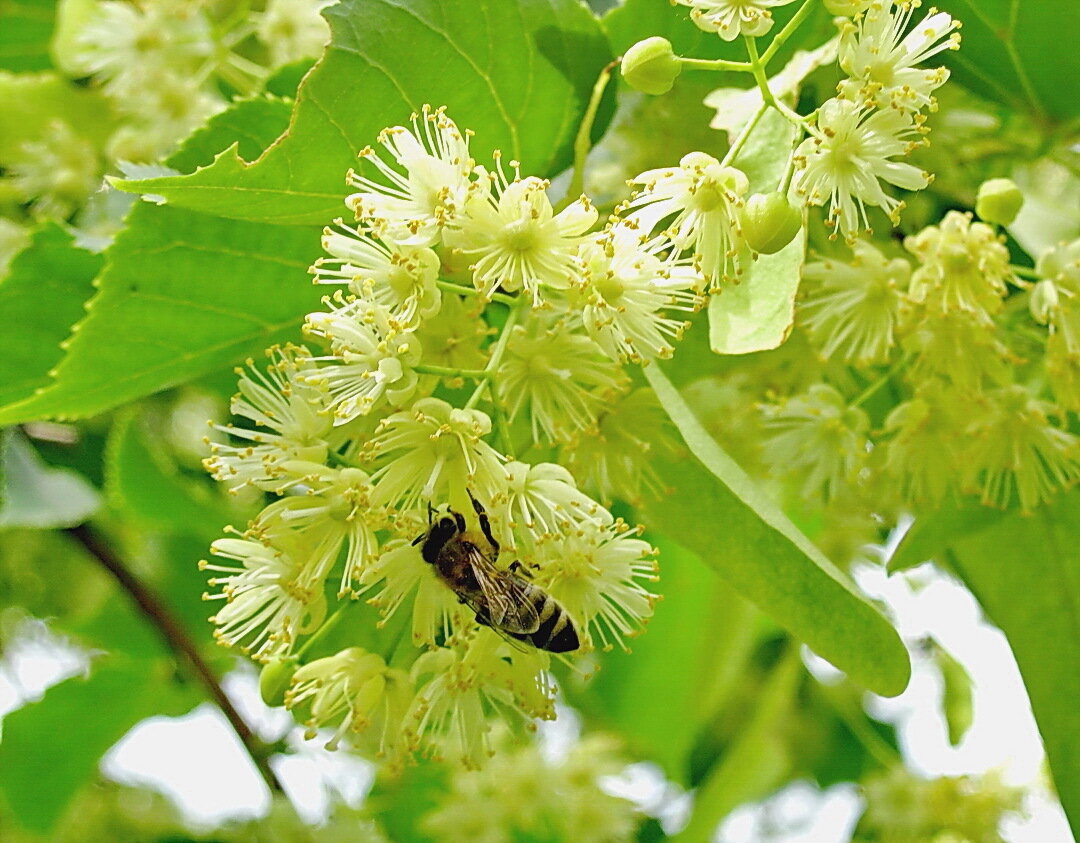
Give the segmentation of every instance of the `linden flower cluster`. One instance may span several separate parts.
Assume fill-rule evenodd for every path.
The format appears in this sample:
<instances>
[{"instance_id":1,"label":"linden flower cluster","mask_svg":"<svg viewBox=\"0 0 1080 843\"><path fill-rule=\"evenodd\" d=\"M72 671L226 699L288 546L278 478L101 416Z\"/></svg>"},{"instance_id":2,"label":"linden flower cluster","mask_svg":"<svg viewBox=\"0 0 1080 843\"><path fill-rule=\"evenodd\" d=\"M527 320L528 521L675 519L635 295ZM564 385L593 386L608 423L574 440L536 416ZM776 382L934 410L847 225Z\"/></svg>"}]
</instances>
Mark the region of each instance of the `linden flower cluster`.
<instances>
[{"instance_id":1,"label":"linden flower cluster","mask_svg":"<svg viewBox=\"0 0 1080 843\"><path fill-rule=\"evenodd\" d=\"M884 191L883 182L913 192L929 185L932 175L903 160L926 142L925 112L936 108L933 92L948 79L948 71L942 67L929 69L917 67L943 51L959 48L959 23L946 13L931 10L920 22L910 25L920 0L901 0L895 3L875 0L840 25L839 64L848 77L838 84L838 96L823 103L807 126L808 136L796 149L794 189L809 205L829 205L827 224L852 242L861 229L870 229L867 206L882 208L895 226L904 203Z\"/></svg>"},{"instance_id":2,"label":"linden flower cluster","mask_svg":"<svg viewBox=\"0 0 1080 843\"><path fill-rule=\"evenodd\" d=\"M26 207L30 219L71 220L96 235L113 233L119 224L116 210L94 198L106 173L116 173L132 164L156 164L188 135L230 104L222 88L244 95L256 94L275 70L290 62L317 57L329 39L329 28L319 13L330 0L267 0L256 13L237 0L131 0L89 0L60 15L78 18L78 27L59 28L52 44L57 67L74 80L89 78L105 101L96 103L101 120L77 122L60 113L43 125L39 133L17 144L0 162L0 190ZM0 241L0 266L10 250Z\"/></svg>"},{"instance_id":3,"label":"linden flower cluster","mask_svg":"<svg viewBox=\"0 0 1080 843\"><path fill-rule=\"evenodd\" d=\"M214 542L211 585L216 639L248 653L286 681L285 702L309 728L400 766L417 750L476 768L490 752L488 733L495 721L554 717L551 653L481 625L416 546L433 517L453 510L478 529L473 498L485 509L501 551L492 563L515 571L559 605L578 633L582 651L626 646L652 613L655 551L599 501L615 496L633 500L653 478L640 469L649 447L664 443L654 395L630 391L623 365L670 355L685 326L679 315L699 308L709 279L703 269L716 254L710 217L733 196L735 176L698 160L686 174L645 174L646 191L597 233L597 212L585 196L553 208L544 179L526 175L496 152L491 168L473 161L470 139L441 109L424 108L410 124L383 130L376 148L361 150L361 171L348 173L350 221L338 220L323 233L324 256L311 268L316 283L337 288L305 322L311 346L271 348L268 365L242 368L232 410L241 423L221 426L206 467L235 490L248 486L276 497L245 529ZM307 654L347 615L379 627L359 645L313 661ZM690 183L710 185L709 209L699 214ZM540 457L529 463L514 457L526 449ZM378 611L351 608L360 597Z\"/></svg>"},{"instance_id":4,"label":"linden flower cluster","mask_svg":"<svg viewBox=\"0 0 1080 843\"><path fill-rule=\"evenodd\" d=\"M1066 411L1077 411L1076 374L1080 357L1070 348L1076 317L1077 244L1064 244L1041 257L1036 272L1043 277L1032 289L1014 274L1003 238L987 223L973 221L971 215L950 210L941 221L905 239L905 247L918 261L914 267L903 257L888 257L864 240L854 243L852 261L818 260L805 266L799 322L821 357L861 368L891 363L893 367L854 398L846 397L844 379L821 383L764 406L765 458L775 474L800 482L804 496L821 493L825 500L871 487L880 499L885 486L894 488L908 507L938 503L952 491L977 493L985 504L1004 508L1014 501L1028 511L1080 480L1080 441L1064 423ZM1011 348L1017 341L1003 308L1010 291L1019 289L1028 299L1033 317L1049 327L1041 352L1046 375L1021 382L1013 363L1019 357ZM870 419L861 405L895 377L904 381L906 394L885 418L881 437L871 435Z\"/></svg>"},{"instance_id":5,"label":"linden flower cluster","mask_svg":"<svg viewBox=\"0 0 1080 843\"><path fill-rule=\"evenodd\" d=\"M435 839L449 843L496 843L523 838L564 840L623 841L632 839L642 817L628 800L606 793L600 785L602 778L619 774L626 766L613 739L600 733L583 737L559 757L533 744L507 748L482 770L456 772L447 793L419 824Z\"/></svg>"}]
</instances>

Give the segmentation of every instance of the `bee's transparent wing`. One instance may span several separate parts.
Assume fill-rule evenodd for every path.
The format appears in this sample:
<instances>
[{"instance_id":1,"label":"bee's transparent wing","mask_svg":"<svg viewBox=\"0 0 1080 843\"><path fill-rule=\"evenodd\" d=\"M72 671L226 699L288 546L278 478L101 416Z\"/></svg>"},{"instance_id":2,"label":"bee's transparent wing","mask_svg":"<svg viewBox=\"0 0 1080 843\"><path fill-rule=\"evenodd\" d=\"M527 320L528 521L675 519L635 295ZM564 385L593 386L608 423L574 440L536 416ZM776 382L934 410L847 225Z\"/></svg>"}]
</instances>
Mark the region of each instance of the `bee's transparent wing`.
<instances>
[{"instance_id":1,"label":"bee's transparent wing","mask_svg":"<svg viewBox=\"0 0 1080 843\"><path fill-rule=\"evenodd\" d=\"M468 556L481 592L483 605L475 605L466 597L464 602L493 627L515 634L530 634L539 629L540 621L537 611L530 597L528 585L510 574L500 570L478 549L474 549Z\"/></svg>"}]
</instances>

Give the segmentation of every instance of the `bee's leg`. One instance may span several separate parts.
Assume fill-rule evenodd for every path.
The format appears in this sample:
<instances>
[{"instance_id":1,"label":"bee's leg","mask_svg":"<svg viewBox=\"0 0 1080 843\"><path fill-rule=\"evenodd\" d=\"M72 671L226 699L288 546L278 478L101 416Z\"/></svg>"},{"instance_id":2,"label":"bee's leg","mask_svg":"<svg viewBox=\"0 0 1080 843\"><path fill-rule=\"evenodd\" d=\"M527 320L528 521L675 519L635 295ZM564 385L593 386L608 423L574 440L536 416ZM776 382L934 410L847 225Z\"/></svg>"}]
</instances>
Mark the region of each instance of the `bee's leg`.
<instances>
[{"instance_id":1,"label":"bee's leg","mask_svg":"<svg viewBox=\"0 0 1080 843\"><path fill-rule=\"evenodd\" d=\"M473 495L471 490L466 489L479 521L480 526L483 533L491 545L496 556L497 556L500 550L500 545L493 536L489 519L483 506Z\"/></svg>"},{"instance_id":2,"label":"bee's leg","mask_svg":"<svg viewBox=\"0 0 1080 843\"><path fill-rule=\"evenodd\" d=\"M508 570L512 573L522 575L532 580L533 575L526 565L519 560L515 560L508 566ZM535 568L539 566L530 566Z\"/></svg>"}]
</instances>

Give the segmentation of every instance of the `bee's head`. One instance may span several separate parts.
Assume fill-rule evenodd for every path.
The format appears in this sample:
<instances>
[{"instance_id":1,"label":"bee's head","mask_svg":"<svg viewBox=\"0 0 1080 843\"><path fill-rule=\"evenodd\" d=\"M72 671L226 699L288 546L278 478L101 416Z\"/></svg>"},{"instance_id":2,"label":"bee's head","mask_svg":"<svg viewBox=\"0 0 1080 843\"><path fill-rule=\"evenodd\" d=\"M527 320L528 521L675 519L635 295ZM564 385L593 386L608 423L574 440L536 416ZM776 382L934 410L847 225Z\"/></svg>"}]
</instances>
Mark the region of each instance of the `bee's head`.
<instances>
[{"instance_id":1,"label":"bee's head","mask_svg":"<svg viewBox=\"0 0 1080 843\"><path fill-rule=\"evenodd\" d=\"M448 515L440 517L435 527L439 532L448 535L452 535L457 529L457 524L454 517Z\"/></svg>"}]
</instances>

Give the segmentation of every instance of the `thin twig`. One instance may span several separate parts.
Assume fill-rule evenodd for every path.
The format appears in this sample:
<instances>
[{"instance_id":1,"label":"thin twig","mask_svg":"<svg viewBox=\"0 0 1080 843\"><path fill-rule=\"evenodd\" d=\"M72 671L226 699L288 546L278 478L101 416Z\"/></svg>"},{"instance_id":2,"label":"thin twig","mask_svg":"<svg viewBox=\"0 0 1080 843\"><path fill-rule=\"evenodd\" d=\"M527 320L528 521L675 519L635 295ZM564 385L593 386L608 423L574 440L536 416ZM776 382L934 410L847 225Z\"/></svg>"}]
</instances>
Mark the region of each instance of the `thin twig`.
<instances>
[{"instance_id":1,"label":"thin twig","mask_svg":"<svg viewBox=\"0 0 1080 843\"><path fill-rule=\"evenodd\" d=\"M225 716L272 792L283 793L283 788L267 762L268 750L265 744L255 735L228 698L214 673L170 610L159 597L135 576L102 538L86 524L64 530L82 545L114 578L129 595L143 614L158 631L168 646L190 669Z\"/></svg>"}]
</instances>

